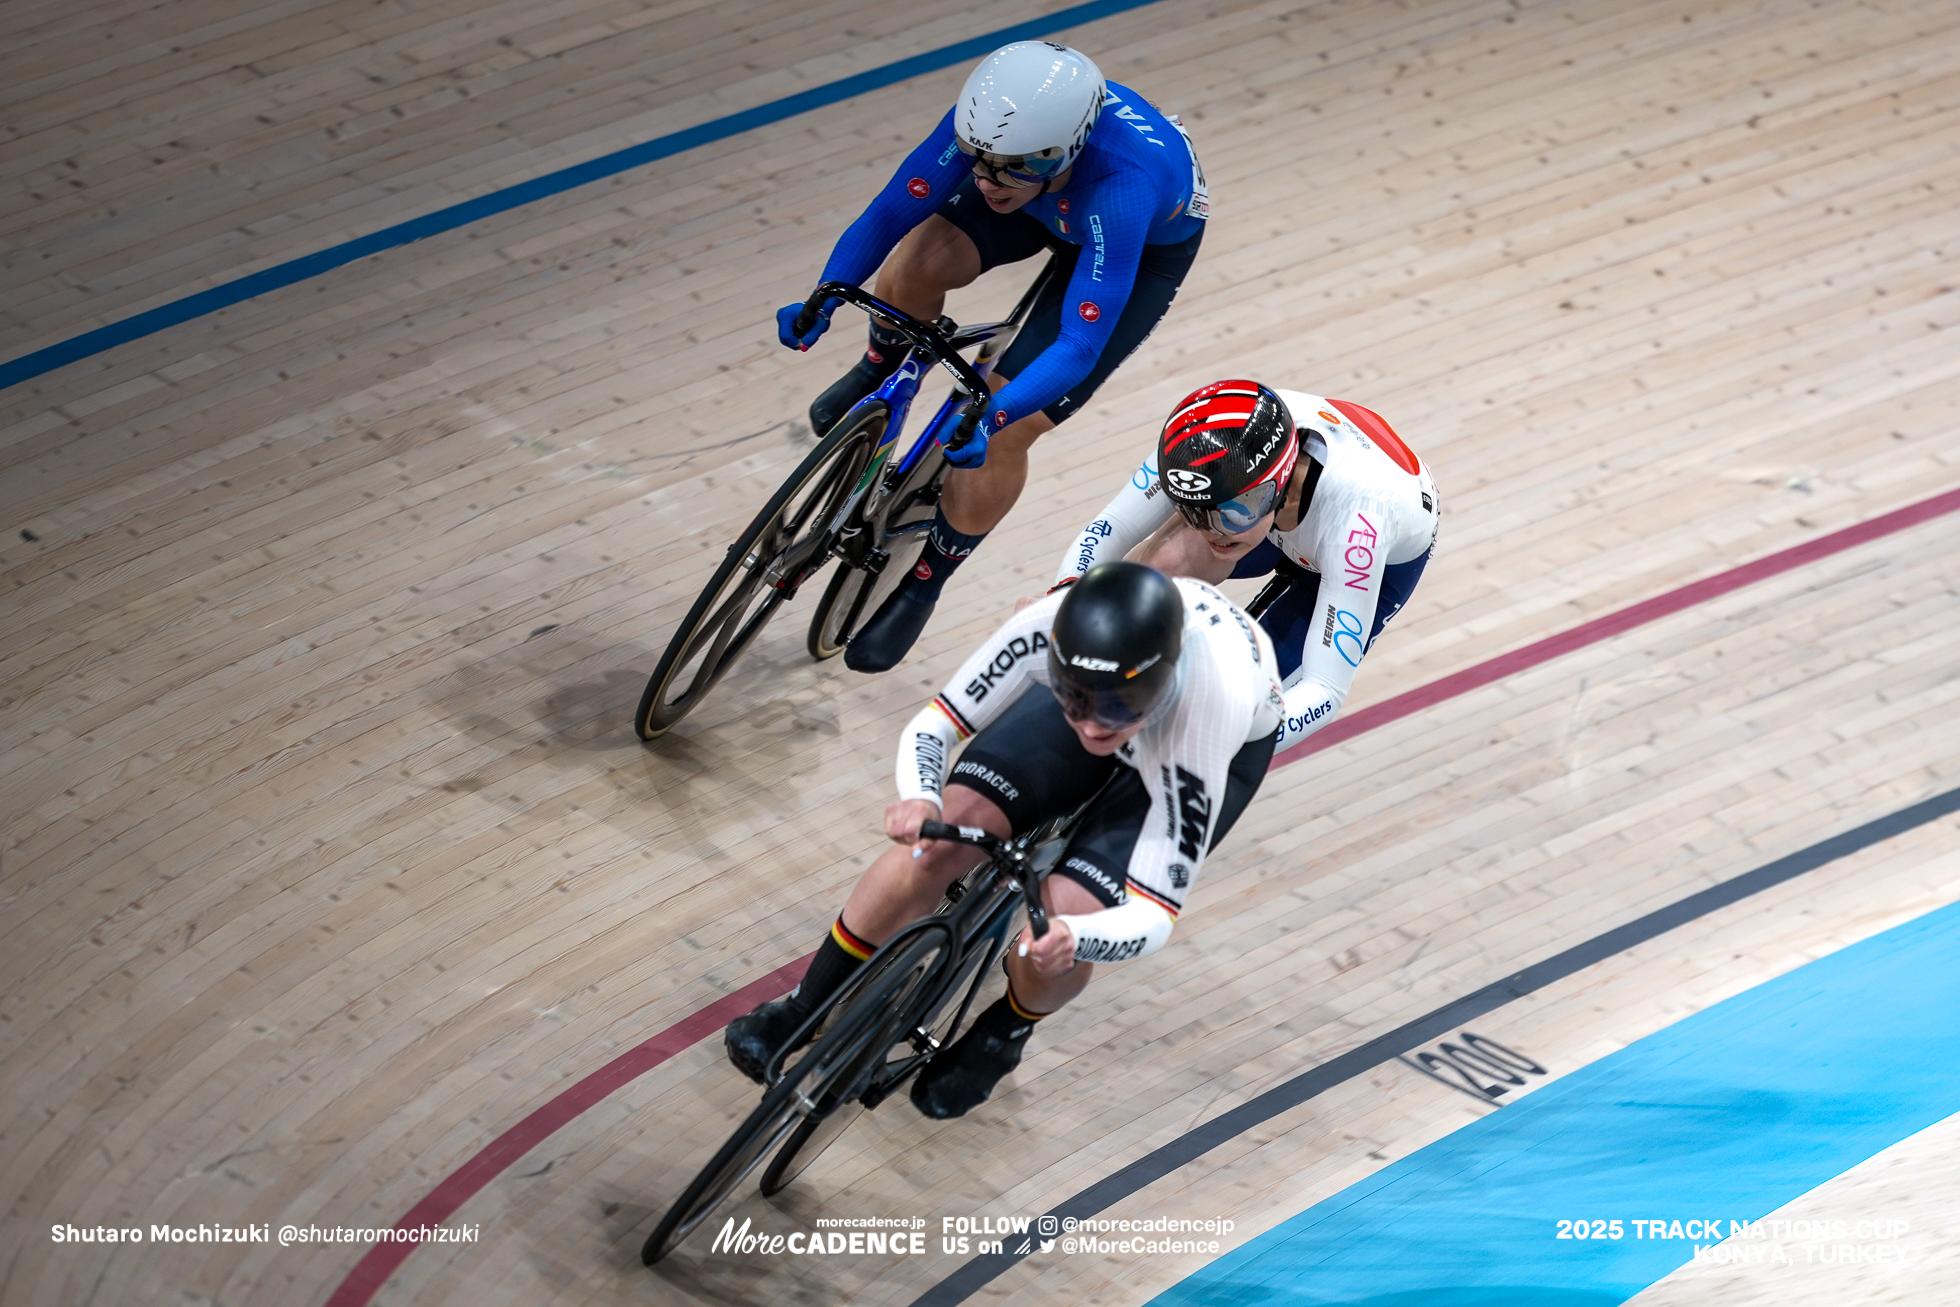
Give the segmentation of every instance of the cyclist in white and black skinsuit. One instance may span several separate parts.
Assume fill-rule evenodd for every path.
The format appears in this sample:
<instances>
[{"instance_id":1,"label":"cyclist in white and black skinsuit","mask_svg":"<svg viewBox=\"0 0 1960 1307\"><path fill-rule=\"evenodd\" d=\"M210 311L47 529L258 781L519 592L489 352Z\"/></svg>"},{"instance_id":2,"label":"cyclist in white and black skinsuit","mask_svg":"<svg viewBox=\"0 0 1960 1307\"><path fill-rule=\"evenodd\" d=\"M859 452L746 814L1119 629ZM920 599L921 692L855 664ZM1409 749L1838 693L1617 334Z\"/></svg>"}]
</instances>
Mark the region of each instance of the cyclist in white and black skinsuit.
<instances>
[{"instance_id":1,"label":"cyclist in white and black skinsuit","mask_svg":"<svg viewBox=\"0 0 1960 1307\"><path fill-rule=\"evenodd\" d=\"M1331 721L1347 697L1362 657L1412 592L1435 548L1440 502L1431 472L1379 415L1355 403L1229 379L1202 388L1178 403L1159 438L1158 450L1068 549L1057 572L1060 583L1101 561L1131 555L1169 573L1219 581L1291 570L1299 575L1258 619L1272 639L1284 680L1287 712L1278 750L1285 750Z\"/></svg>"},{"instance_id":2,"label":"cyclist in white and black skinsuit","mask_svg":"<svg viewBox=\"0 0 1960 1307\"><path fill-rule=\"evenodd\" d=\"M1096 799L1043 886L1052 929L1038 941L1026 933L1007 959L1009 993L979 1015L964 1036L920 1072L911 1098L930 1117L958 1116L982 1102L1015 1064L1035 1022L1069 1002L1087 986L1094 963L1129 960L1163 946L1209 852L1241 814L1267 771L1281 714L1279 674L1270 640L1256 624L1209 585L1120 560L1096 568L1070 587L1022 609L972 655L942 691L905 726L895 767L899 798L886 809L886 834L895 842L861 878L796 991L731 1023L725 1041L734 1063L753 1079L818 1003L837 991L881 941L936 908L947 886L982 858L970 845L918 840L921 822L935 818L1008 836ZM947 771L952 751L971 738L964 755Z\"/></svg>"}]
</instances>

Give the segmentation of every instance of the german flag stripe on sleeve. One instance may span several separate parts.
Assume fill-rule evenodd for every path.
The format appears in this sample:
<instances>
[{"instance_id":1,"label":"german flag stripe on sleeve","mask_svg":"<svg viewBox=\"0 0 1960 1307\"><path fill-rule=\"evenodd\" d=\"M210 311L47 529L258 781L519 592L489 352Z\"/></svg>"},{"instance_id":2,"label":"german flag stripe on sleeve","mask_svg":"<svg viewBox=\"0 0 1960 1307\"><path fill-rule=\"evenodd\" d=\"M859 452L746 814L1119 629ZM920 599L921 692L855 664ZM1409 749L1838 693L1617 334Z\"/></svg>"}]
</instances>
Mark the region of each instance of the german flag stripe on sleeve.
<instances>
[{"instance_id":1,"label":"german flag stripe on sleeve","mask_svg":"<svg viewBox=\"0 0 1960 1307\"><path fill-rule=\"evenodd\" d=\"M935 697L932 703L953 723L961 741L968 739L974 734L974 729L945 696L942 694Z\"/></svg>"},{"instance_id":2,"label":"german flag stripe on sleeve","mask_svg":"<svg viewBox=\"0 0 1960 1307\"><path fill-rule=\"evenodd\" d=\"M1133 879L1126 884L1126 892L1139 895L1162 908L1175 920L1181 908L1169 900L1144 888Z\"/></svg>"}]
</instances>

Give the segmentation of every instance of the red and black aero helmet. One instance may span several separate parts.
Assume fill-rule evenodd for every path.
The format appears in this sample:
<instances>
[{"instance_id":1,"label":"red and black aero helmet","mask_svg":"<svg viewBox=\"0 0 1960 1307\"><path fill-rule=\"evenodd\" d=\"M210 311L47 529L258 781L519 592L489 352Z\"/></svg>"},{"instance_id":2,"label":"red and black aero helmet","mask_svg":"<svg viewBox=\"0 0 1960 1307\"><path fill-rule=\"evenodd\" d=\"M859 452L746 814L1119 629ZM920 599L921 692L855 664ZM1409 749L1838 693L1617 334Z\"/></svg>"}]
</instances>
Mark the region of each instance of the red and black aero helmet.
<instances>
[{"instance_id":1,"label":"red and black aero helmet","mask_svg":"<svg viewBox=\"0 0 1960 1307\"><path fill-rule=\"evenodd\" d=\"M1183 597L1173 582L1157 570L1139 563L1119 560L1096 564L1069 588L1055 616L1048 654L1050 685L1066 716L1075 722L1092 720L1110 730L1127 728L1163 706L1175 692L1185 617Z\"/></svg>"},{"instance_id":2,"label":"red and black aero helmet","mask_svg":"<svg viewBox=\"0 0 1960 1307\"><path fill-rule=\"evenodd\" d=\"M1283 401L1272 389L1248 380L1221 380L1197 390L1181 401L1162 428L1158 451L1160 475L1167 494L1182 515L1198 529L1235 534L1246 532L1279 504L1299 452L1293 420Z\"/></svg>"}]
</instances>

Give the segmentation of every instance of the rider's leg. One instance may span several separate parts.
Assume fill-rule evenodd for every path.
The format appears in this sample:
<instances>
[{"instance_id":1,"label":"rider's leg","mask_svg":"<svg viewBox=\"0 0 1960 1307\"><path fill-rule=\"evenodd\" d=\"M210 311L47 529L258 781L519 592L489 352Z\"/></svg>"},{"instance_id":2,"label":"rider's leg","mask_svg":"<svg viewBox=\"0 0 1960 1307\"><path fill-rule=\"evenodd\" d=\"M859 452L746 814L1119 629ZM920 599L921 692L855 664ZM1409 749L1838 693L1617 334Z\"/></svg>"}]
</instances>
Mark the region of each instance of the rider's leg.
<instances>
[{"instance_id":1,"label":"rider's leg","mask_svg":"<svg viewBox=\"0 0 1960 1307\"><path fill-rule=\"evenodd\" d=\"M928 322L941 315L947 291L968 285L983 272L982 257L971 236L936 212L905 236L878 275L874 290L878 297ZM821 436L856 403L881 385L898 367L907 349L905 337L875 317L870 322L868 349L856 365L811 404L810 417L813 433Z\"/></svg>"},{"instance_id":2,"label":"rider's leg","mask_svg":"<svg viewBox=\"0 0 1960 1307\"><path fill-rule=\"evenodd\" d=\"M890 845L865 873L824 939L799 985L786 997L768 1002L731 1022L725 1033L725 1047L732 1062L749 1077L760 1081L768 1062L812 1012L847 983L878 945L904 926L927 915L937 907L946 887L985 856L971 846L935 841L915 860L908 846ZM1005 837L1012 832L1007 815L990 798L960 784L946 786L944 819L955 824L976 826Z\"/></svg>"},{"instance_id":3,"label":"rider's leg","mask_svg":"<svg viewBox=\"0 0 1960 1307\"><path fill-rule=\"evenodd\" d=\"M921 1113L938 1120L961 1116L988 1099L1002 1078L1018 1066L1029 1036L1039 1021L1079 995L1091 980L1094 964L1079 962L1059 976L1040 976L1031 963L1011 947L1006 962L1008 993L979 1013L959 1040L919 1075L910 1094ZM1088 914L1110 906L1074 881L1053 875L1043 883L1043 899L1050 913Z\"/></svg>"},{"instance_id":4,"label":"rider's leg","mask_svg":"<svg viewBox=\"0 0 1960 1307\"><path fill-rule=\"evenodd\" d=\"M1058 976L1042 976L1035 969L1031 960L1018 955L1018 950L1010 950L1007 971L1011 991L1018 1005L1037 1018L1053 1013L1075 999L1087 987L1094 970L1093 964L1080 962ZM1110 906L1075 880L1052 875L1044 882L1043 897L1049 915L1088 915Z\"/></svg>"},{"instance_id":5,"label":"rider's leg","mask_svg":"<svg viewBox=\"0 0 1960 1307\"><path fill-rule=\"evenodd\" d=\"M991 437L985 462L977 469L955 469L946 480L934 533L954 547L933 558L929 552L854 637L846 652L846 665L857 671L881 671L898 664L926 625L945 580L984 535L998 525L1016 501L1027 479L1029 446L1084 405L1105 379L1147 338L1170 305L1198 250L1202 234L1176 246L1146 248L1128 301L1089 373L1064 395ZM1060 271L1034 305L1024 326L995 368L996 388L1021 372L1059 339L1066 292L1081 247L1068 246L1059 251Z\"/></svg>"},{"instance_id":6,"label":"rider's leg","mask_svg":"<svg viewBox=\"0 0 1960 1307\"><path fill-rule=\"evenodd\" d=\"M989 439L986 461L977 468L951 470L947 478L941 500L941 515L952 527L965 534L984 535L998 525L1017 500L1027 480L1029 452L1035 440L1058 425L1044 412L1038 411L1004 428ZM997 374L989 380L996 392L1010 379Z\"/></svg>"},{"instance_id":7,"label":"rider's leg","mask_svg":"<svg viewBox=\"0 0 1960 1307\"><path fill-rule=\"evenodd\" d=\"M970 235L936 212L905 236L878 274L874 289L879 298L924 321L933 321L943 312L947 291L971 284L983 271L981 255Z\"/></svg>"},{"instance_id":8,"label":"rider's leg","mask_svg":"<svg viewBox=\"0 0 1960 1307\"><path fill-rule=\"evenodd\" d=\"M1056 423L1041 411L1006 427L990 439L985 463L974 469L952 469L947 476L936 516L921 556L894 592L851 641L846 651L846 664L853 670L871 672L887 671L904 657L929 620L947 580L1014 504L1026 481L1029 449L1037 437L1053 429ZM988 380L995 392L1008 383L1008 378L996 372Z\"/></svg>"},{"instance_id":9,"label":"rider's leg","mask_svg":"<svg viewBox=\"0 0 1960 1307\"><path fill-rule=\"evenodd\" d=\"M854 888L842 913L865 939L878 943L937 908L948 885L983 859L984 854L968 845L934 840L917 859L909 847L893 844L881 853ZM1003 838L1013 833L1008 815L991 798L955 781L945 788L943 821L956 825L977 826Z\"/></svg>"},{"instance_id":10,"label":"rider's leg","mask_svg":"<svg viewBox=\"0 0 1960 1307\"><path fill-rule=\"evenodd\" d=\"M987 1099L1001 1078L1017 1066L1035 1023L1077 997L1091 981L1093 965L1081 962L1057 976L1041 976L1028 959L1011 950L1007 960L1008 994L980 1014L959 1041L925 1068L915 1083L911 1097L922 1112L937 1119L961 1115ZM1149 818L1149 797L1134 772L1118 772L1080 825L1054 872L1043 883L1043 897L1050 914L1087 915L1118 905L1126 892L1126 869L1143 821ZM1213 849L1244 812L1268 771L1277 736L1268 735L1242 745L1231 762L1210 845Z\"/></svg>"}]
</instances>

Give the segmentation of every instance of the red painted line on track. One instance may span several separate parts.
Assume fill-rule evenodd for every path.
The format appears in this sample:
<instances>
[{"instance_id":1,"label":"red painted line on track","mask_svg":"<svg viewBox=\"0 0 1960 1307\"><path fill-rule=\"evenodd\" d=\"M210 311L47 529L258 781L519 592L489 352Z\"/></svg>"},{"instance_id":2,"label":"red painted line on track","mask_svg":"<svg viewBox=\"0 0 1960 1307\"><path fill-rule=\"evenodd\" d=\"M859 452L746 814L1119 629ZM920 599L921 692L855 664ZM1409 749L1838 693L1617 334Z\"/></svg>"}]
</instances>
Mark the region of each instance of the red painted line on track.
<instances>
[{"instance_id":1,"label":"red painted line on track","mask_svg":"<svg viewBox=\"0 0 1960 1307\"><path fill-rule=\"evenodd\" d=\"M1574 651L1776 575L1960 509L1959 488L1750 562L1600 617L1339 718L1271 762L1269 772L1358 735Z\"/></svg>"},{"instance_id":2,"label":"red painted line on track","mask_svg":"<svg viewBox=\"0 0 1960 1307\"><path fill-rule=\"evenodd\" d=\"M1271 763L1274 768L1568 653L1776 575L1960 509L1960 487L1689 584L1444 677L1338 719ZM517 1159L611 1093L714 1033L752 1006L785 993L802 974L814 953L785 965L683 1019L585 1077L504 1132L434 1188L395 1225L398 1230L441 1224ZM386 1242L372 1246L325 1302L325 1307L363 1307L419 1244Z\"/></svg>"},{"instance_id":3,"label":"red painted line on track","mask_svg":"<svg viewBox=\"0 0 1960 1307\"><path fill-rule=\"evenodd\" d=\"M724 1027L731 1020L761 1002L782 995L800 978L814 953L783 966L683 1019L588 1075L504 1132L434 1188L397 1223L398 1230L440 1225L509 1166L550 1135L618 1089ZM326 1301L326 1307L364 1307L419 1243L381 1242L370 1248Z\"/></svg>"}]
</instances>

